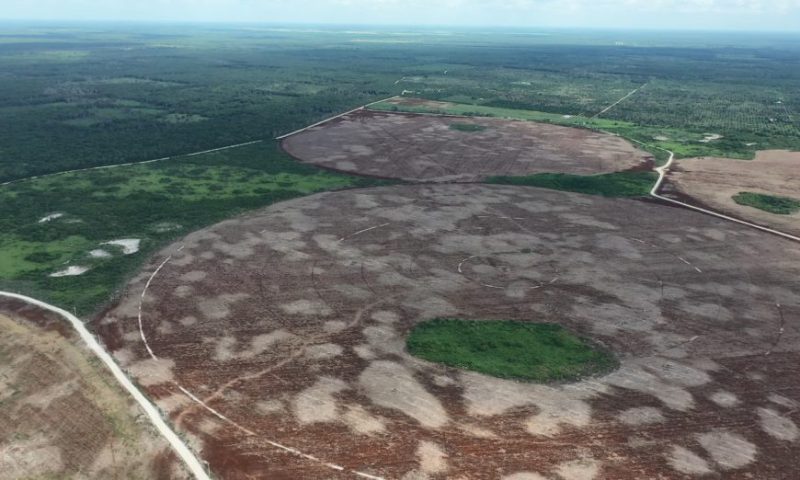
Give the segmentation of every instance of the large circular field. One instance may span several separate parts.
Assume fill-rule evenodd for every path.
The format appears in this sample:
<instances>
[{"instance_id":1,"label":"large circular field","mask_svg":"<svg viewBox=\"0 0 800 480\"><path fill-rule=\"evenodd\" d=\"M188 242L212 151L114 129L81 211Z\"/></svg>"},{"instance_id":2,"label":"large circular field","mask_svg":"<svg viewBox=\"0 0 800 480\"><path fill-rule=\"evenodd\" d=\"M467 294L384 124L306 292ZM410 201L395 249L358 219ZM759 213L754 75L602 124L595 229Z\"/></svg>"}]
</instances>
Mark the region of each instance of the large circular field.
<instances>
[{"instance_id":1,"label":"large circular field","mask_svg":"<svg viewBox=\"0 0 800 480\"><path fill-rule=\"evenodd\" d=\"M158 253L129 286L121 302L94 324L117 358L195 444L219 478L371 478L404 479L447 478L542 480L689 478L790 478L800 467L798 432L800 397L800 245L693 212L641 201L608 199L521 187L462 185L409 185L315 195L283 203L198 231ZM622 365L611 373L566 384L523 383L450 368L418 359L405 352L405 337L415 324L437 317L555 323L614 352Z\"/></svg>"},{"instance_id":2,"label":"large circular field","mask_svg":"<svg viewBox=\"0 0 800 480\"><path fill-rule=\"evenodd\" d=\"M283 139L282 147L300 161L340 171L413 181L450 182L472 182L496 175L527 175L539 173L566 173L582 175L602 174L633 169L650 168L650 154L638 149L622 138L589 130L532 122L493 118L437 116L369 111L362 109Z\"/></svg>"}]
</instances>

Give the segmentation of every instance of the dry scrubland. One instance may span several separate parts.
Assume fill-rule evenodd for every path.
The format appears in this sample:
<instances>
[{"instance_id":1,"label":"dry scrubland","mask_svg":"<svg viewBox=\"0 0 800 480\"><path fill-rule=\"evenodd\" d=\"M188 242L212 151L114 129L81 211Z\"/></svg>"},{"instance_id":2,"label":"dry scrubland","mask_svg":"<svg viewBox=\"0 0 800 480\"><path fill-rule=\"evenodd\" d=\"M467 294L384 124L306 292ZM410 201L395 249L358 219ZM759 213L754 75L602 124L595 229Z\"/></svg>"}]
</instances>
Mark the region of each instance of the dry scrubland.
<instances>
[{"instance_id":1,"label":"dry scrubland","mask_svg":"<svg viewBox=\"0 0 800 480\"><path fill-rule=\"evenodd\" d=\"M798 469L800 386L796 381L800 359L800 247L791 242L690 211L639 201L610 199L521 187L462 185L409 185L316 195L279 204L192 234L157 254L130 286L121 302L96 323L109 348L196 446L221 478L355 478L356 472L386 478L622 479L715 477L788 479ZM511 319L559 323L608 347L620 357L621 368L607 375L562 385L525 384L447 368L412 358L404 349L404 336L416 322L438 316ZM141 300L143 331L155 358L148 353L136 325Z\"/></svg>"},{"instance_id":2,"label":"dry scrubland","mask_svg":"<svg viewBox=\"0 0 800 480\"><path fill-rule=\"evenodd\" d=\"M800 198L800 152L792 152L776 150L758 152L754 161L748 161L706 157L679 160L668 178L667 193L693 204L708 206L713 209L756 223L781 230L794 235L800 235L800 213L788 215L778 215L750 207L737 204L732 198L740 192L750 192L789 197Z\"/></svg>"},{"instance_id":3,"label":"dry scrubland","mask_svg":"<svg viewBox=\"0 0 800 480\"><path fill-rule=\"evenodd\" d=\"M98 364L61 317L18 302L4 299L0 303L0 438L0 478L5 480L20 479L171 479L190 478L174 458L171 450L102 365Z\"/></svg>"}]
</instances>

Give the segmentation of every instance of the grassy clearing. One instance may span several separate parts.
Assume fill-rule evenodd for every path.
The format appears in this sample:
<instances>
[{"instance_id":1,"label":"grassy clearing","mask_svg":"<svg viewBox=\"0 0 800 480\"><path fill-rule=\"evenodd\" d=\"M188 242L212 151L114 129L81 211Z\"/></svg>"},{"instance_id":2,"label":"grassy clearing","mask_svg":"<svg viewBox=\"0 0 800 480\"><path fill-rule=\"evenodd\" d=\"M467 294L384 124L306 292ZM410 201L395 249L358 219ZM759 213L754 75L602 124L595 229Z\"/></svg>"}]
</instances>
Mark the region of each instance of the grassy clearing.
<instances>
[{"instance_id":1,"label":"grassy clearing","mask_svg":"<svg viewBox=\"0 0 800 480\"><path fill-rule=\"evenodd\" d=\"M560 326L553 324L539 324L509 321L471 321L456 319L437 319L415 326L407 340L408 350L411 354L426 360L457 368L471 370L501 378L510 378L538 382L574 380L590 375L611 370L618 364L610 353L596 347Z\"/></svg>"},{"instance_id":2,"label":"grassy clearing","mask_svg":"<svg viewBox=\"0 0 800 480\"><path fill-rule=\"evenodd\" d=\"M131 273L139 268L148 255L164 244L189 232L248 210L317 192L380 184L384 182L326 172L294 161L278 149L274 143L267 142L209 154L179 158L165 162L67 174L36 179L0 188L0 288L24 292L85 315L108 301ZM102 243L123 238L141 239L141 251L125 256L121 249ZM89 271L79 276L55 278L49 275L69 266L89 267ZM111 255L105 258L92 257L90 251L103 249ZM46 222L39 221L55 212L63 215Z\"/></svg>"},{"instance_id":3,"label":"grassy clearing","mask_svg":"<svg viewBox=\"0 0 800 480\"><path fill-rule=\"evenodd\" d=\"M412 113L425 113L455 115L502 118L507 119L533 121L573 126L587 126L593 128L610 128L620 124L627 124L627 122L601 119L593 119L583 116L572 116L538 111L456 103L444 102L440 107L434 108L422 105L407 105L397 104L389 101L385 101L370 106L370 109L385 111L396 111Z\"/></svg>"},{"instance_id":4,"label":"grassy clearing","mask_svg":"<svg viewBox=\"0 0 800 480\"><path fill-rule=\"evenodd\" d=\"M732 197L737 204L753 207L771 213L785 215L789 215L800 211L800 200L788 197L777 196L761 194L750 192L742 192Z\"/></svg>"},{"instance_id":5,"label":"grassy clearing","mask_svg":"<svg viewBox=\"0 0 800 480\"><path fill-rule=\"evenodd\" d=\"M658 177L655 172L619 172L615 173L589 176L554 173L546 173L527 176L498 176L487 178L486 183L540 187L558 190L612 197L632 197L648 195Z\"/></svg>"}]
</instances>

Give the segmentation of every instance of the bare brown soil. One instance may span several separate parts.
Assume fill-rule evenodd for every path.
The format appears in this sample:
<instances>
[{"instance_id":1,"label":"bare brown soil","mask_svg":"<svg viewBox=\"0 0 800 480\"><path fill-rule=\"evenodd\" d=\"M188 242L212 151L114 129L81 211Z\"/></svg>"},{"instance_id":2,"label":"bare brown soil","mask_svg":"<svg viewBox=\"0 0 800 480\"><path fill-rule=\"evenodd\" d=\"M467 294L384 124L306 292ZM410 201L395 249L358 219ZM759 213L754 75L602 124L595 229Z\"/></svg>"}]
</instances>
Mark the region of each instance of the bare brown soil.
<instances>
[{"instance_id":1,"label":"bare brown soil","mask_svg":"<svg viewBox=\"0 0 800 480\"><path fill-rule=\"evenodd\" d=\"M121 302L96 322L115 355L202 452L219 478L321 479L356 478L359 473L387 479L465 478L494 479L793 479L800 465L800 245L688 210L629 200L617 200L523 187L463 185L415 185L323 194L290 201L196 232L160 252L131 284ZM557 322L618 352L622 367L606 376L563 385L525 384L437 366L411 357L404 350L404 336L417 322L446 314L465 318ZM167 262L152 280L142 303L143 332L158 359L150 358L140 337L137 314L145 285L165 258ZM203 401L205 407L190 399L179 387Z\"/></svg>"},{"instance_id":2,"label":"bare brown soil","mask_svg":"<svg viewBox=\"0 0 800 480\"><path fill-rule=\"evenodd\" d=\"M683 196L683 200L696 205L704 204L715 210L752 222L777 229L795 235L800 235L800 213L789 215L781 215L738 204L733 200L733 196L743 191L773 195L800 198L800 152L792 152L775 150L758 152L755 159L751 161L708 157L685 159L678 160L668 178L667 191L672 190L676 195Z\"/></svg>"},{"instance_id":3,"label":"bare brown soil","mask_svg":"<svg viewBox=\"0 0 800 480\"><path fill-rule=\"evenodd\" d=\"M136 407L116 385L115 380L93 360L90 353L80 345L64 320L53 314L19 302L2 299L0 303L0 433L0 479L161 479L188 478L164 440L142 419Z\"/></svg>"},{"instance_id":4,"label":"bare brown soil","mask_svg":"<svg viewBox=\"0 0 800 480\"><path fill-rule=\"evenodd\" d=\"M445 117L360 110L283 140L283 148L300 161L335 170L379 177L418 181L445 182L473 182L494 175L526 175L538 173L567 173L585 175L608 173L638 168L651 157L619 137L587 130L533 122L471 117ZM454 124L473 124L485 127L483 131L465 132L450 128Z\"/></svg>"}]
</instances>

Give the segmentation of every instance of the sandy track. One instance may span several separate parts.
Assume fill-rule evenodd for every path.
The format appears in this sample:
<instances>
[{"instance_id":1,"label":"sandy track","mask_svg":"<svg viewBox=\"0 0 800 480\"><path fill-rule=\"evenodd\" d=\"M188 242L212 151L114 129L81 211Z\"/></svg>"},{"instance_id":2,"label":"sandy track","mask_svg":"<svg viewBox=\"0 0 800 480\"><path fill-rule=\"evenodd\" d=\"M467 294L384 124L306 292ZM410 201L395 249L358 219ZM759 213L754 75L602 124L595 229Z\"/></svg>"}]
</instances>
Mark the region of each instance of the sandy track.
<instances>
[{"instance_id":1,"label":"sandy track","mask_svg":"<svg viewBox=\"0 0 800 480\"><path fill-rule=\"evenodd\" d=\"M589 118L594 119L599 117L611 110L618 105L638 92L647 85L647 82L622 97L618 100L591 117Z\"/></svg>"}]
</instances>

